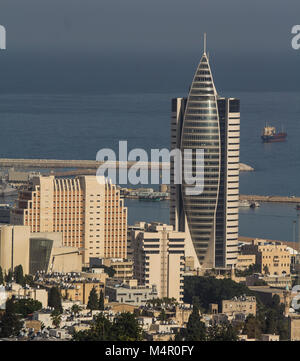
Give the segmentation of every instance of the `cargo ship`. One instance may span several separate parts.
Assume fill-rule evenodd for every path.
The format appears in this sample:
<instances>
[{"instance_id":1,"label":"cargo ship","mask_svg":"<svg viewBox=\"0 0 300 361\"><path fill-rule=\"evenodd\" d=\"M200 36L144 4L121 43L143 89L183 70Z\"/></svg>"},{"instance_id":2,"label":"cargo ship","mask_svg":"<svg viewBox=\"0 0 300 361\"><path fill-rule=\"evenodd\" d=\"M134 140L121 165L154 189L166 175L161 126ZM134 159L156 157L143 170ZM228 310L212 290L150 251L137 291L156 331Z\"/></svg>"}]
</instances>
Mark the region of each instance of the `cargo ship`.
<instances>
[{"instance_id":1,"label":"cargo ship","mask_svg":"<svg viewBox=\"0 0 300 361\"><path fill-rule=\"evenodd\" d=\"M282 131L280 132L276 132L276 128L271 126L265 126L261 137L264 143L265 142L282 142L286 140L287 134L287 133Z\"/></svg>"}]
</instances>

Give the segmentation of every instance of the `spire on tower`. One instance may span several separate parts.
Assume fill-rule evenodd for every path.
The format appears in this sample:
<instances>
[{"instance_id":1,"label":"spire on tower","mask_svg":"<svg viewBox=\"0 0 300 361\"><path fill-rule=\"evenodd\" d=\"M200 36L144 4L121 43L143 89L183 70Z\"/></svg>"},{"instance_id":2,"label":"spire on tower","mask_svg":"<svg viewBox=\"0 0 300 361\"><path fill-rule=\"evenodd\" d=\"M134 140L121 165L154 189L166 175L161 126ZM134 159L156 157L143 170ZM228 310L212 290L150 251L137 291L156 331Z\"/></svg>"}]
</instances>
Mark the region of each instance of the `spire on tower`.
<instances>
[{"instance_id":1,"label":"spire on tower","mask_svg":"<svg viewBox=\"0 0 300 361\"><path fill-rule=\"evenodd\" d=\"M206 54L206 33L204 33L204 54Z\"/></svg>"}]
</instances>

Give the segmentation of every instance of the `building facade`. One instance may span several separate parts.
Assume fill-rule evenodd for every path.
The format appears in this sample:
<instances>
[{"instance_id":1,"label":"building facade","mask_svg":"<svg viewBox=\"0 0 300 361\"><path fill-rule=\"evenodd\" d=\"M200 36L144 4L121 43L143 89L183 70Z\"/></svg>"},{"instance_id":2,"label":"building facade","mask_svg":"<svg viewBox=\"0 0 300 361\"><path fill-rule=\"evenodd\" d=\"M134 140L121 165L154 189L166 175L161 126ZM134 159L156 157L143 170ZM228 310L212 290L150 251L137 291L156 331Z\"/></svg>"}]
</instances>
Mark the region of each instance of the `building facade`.
<instances>
[{"instance_id":1,"label":"building facade","mask_svg":"<svg viewBox=\"0 0 300 361\"><path fill-rule=\"evenodd\" d=\"M150 287L147 285L138 285L136 280L132 280L127 283L119 284L112 285L108 284L105 287L105 295L109 298L109 302L116 302L138 306L146 305L148 301L154 298L157 298L158 296L157 290L155 286Z\"/></svg>"},{"instance_id":2,"label":"building facade","mask_svg":"<svg viewBox=\"0 0 300 361\"><path fill-rule=\"evenodd\" d=\"M2 225L0 228L0 265L4 273L14 269L17 265L22 265L23 270L24 274L29 274L30 254L29 240L30 238L30 227L18 226L6 225Z\"/></svg>"},{"instance_id":3,"label":"building facade","mask_svg":"<svg viewBox=\"0 0 300 361\"><path fill-rule=\"evenodd\" d=\"M17 265L22 265L24 274L35 274L40 271L49 272L79 272L82 268L82 257L80 252L77 247L63 246L62 241L62 235L59 233L44 232L30 233L30 226L24 226L2 225L0 228L0 262L3 272L7 272L14 269Z\"/></svg>"},{"instance_id":4,"label":"building facade","mask_svg":"<svg viewBox=\"0 0 300 361\"><path fill-rule=\"evenodd\" d=\"M241 253L244 255L255 255L256 259L255 262L260 268L259 272L277 276L284 275L290 275L291 261L291 255L289 251L288 247L280 242L272 242L258 239L254 239L250 244L246 244L241 247Z\"/></svg>"},{"instance_id":5,"label":"building facade","mask_svg":"<svg viewBox=\"0 0 300 361\"><path fill-rule=\"evenodd\" d=\"M252 296L241 296L239 297L234 297L233 299L229 300L222 300L222 313L228 315L233 315L237 313L242 313L248 316L249 314L256 315L256 297Z\"/></svg>"},{"instance_id":6,"label":"building facade","mask_svg":"<svg viewBox=\"0 0 300 361\"><path fill-rule=\"evenodd\" d=\"M163 224L155 223L148 224L140 223L140 230L132 231L132 242L134 265L134 276L138 281L140 285L157 286L158 297L163 298L163 297L174 298L181 303L183 296L183 277L185 262L185 233L174 231L172 226Z\"/></svg>"},{"instance_id":7,"label":"building facade","mask_svg":"<svg viewBox=\"0 0 300 361\"><path fill-rule=\"evenodd\" d=\"M112 183L98 184L96 176L82 176L74 178L59 179L53 176L33 178L32 184L20 191L16 204L11 213L11 224L29 225L31 232L58 232L63 234L63 245L82 248L84 264L89 264L89 257L114 258L126 258L127 252L127 209L120 198L119 190Z\"/></svg>"},{"instance_id":8,"label":"building facade","mask_svg":"<svg viewBox=\"0 0 300 361\"><path fill-rule=\"evenodd\" d=\"M183 154L185 150L192 150L193 154L191 161L193 171L182 177L182 184L176 184L175 160L171 158L171 185L170 222L176 231L186 232L186 254L195 258L195 268L230 267L235 265L238 253L238 218L239 196L239 151L240 129L240 103L238 99L219 97L214 84L208 57L205 51L197 69L187 98L176 98L172 100L171 137L171 149L180 148ZM203 182L204 187L201 194L193 194L190 182L196 174L197 179ZM204 167L199 167L194 156L197 149L204 149Z\"/></svg>"}]
</instances>

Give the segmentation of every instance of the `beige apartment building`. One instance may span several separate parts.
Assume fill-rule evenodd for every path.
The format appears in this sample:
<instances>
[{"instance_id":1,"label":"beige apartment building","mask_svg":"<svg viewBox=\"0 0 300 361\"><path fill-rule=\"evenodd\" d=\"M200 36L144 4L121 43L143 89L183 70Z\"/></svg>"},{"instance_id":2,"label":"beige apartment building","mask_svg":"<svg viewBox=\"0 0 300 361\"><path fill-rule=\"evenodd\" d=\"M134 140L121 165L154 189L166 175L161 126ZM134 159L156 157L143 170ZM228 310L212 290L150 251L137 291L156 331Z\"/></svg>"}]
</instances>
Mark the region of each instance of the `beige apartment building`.
<instances>
[{"instance_id":1,"label":"beige apartment building","mask_svg":"<svg viewBox=\"0 0 300 361\"><path fill-rule=\"evenodd\" d=\"M88 302L89 296L92 289L95 288L96 291L98 296L99 297L101 290L103 293L105 292L104 283L95 281L91 282L91 281L87 282L84 281L80 282L75 282L70 285L67 286L69 287L59 287L62 297L73 301L79 301L83 304L86 305Z\"/></svg>"},{"instance_id":2,"label":"beige apartment building","mask_svg":"<svg viewBox=\"0 0 300 361\"><path fill-rule=\"evenodd\" d=\"M81 176L74 178L57 178L51 176L34 177L30 184L20 191L16 204L11 213L11 223L30 226L30 232L57 232L62 233L64 246L79 247L83 252L83 263L88 266L90 257L109 258L126 258L127 252L127 209L120 198L120 193L116 186L106 181L98 184L96 176Z\"/></svg>"},{"instance_id":3,"label":"beige apartment building","mask_svg":"<svg viewBox=\"0 0 300 361\"><path fill-rule=\"evenodd\" d=\"M174 298L181 303L183 296L183 277L185 261L185 232L175 232L172 226L164 224L156 223L147 224L143 222L139 224L140 229L132 230L132 236L131 245L133 250L134 266L134 276L138 281L140 285L145 285L151 287L154 285L157 287L158 297L165 297Z\"/></svg>"},{"instance_id":4,"label":"beige apartment building","mask_svg":"<svg viewBox=\"0 0 300 361\"><path fill-rule=\"evenodd\" d=\"M116 278L124 280L131 280L133 277L133 261L129 260L121 259L103 259L103 263L106 267L110 267L115 271L114 278Z\"/></svg>"},{"instance_id":5,"label":"beige apartment building","mask_svg":"<svg viewBox=\"0 0 300 361\"><path fill-rule=\"evenodd\" d=\"M290 275L291 256L287 246L280 242L279 241L271 242L259 239L254 239L250 244L246 244L241 247L241 253L244 255L256 255L256 262L260 267L260 273L265 273L265 271L271 275Z\"/></svg>"},{"instance_id":6,"label":"beige apartment building","mask_svg":"<svg viewBox=\"0 0 300 361\"><path fill-rule=\"evenodd\" d=\"M239 254L237 257L237 262L235 268L241 270L246 270L250 266L255 264L256 260L256 256L251 254Z\"/></svg>"}]
</instances>

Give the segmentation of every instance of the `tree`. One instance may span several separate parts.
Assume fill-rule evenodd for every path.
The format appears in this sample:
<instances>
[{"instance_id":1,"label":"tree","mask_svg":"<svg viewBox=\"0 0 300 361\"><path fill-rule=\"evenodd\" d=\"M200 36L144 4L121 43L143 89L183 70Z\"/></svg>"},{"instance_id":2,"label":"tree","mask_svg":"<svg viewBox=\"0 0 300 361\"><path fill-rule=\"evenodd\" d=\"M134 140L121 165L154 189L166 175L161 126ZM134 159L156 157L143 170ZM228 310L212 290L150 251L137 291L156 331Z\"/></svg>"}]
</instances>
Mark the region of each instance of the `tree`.
<instances>
[{"instance_id":1,"label":"tree","mask_svg":"<svg viewBox=\"0 0 300 361\"><path fill-rule=\"evenodd\" d=\"M55 311L57 311L61 313L63 312L61 301L61 295L59 290L57 287L53 287L49 290L48 295L48 305L49 307L53 307Z\"/></svg>"},{"instance_id":2,"label":"tree","mask_svg":"<svg viewBox=\"0 0 300 361\"><path fill-rule=\"evenodd\" d=\"M159 320L164 321L168 318L167 317L166 313L164 309L162 309L158 317Z\"/></svg>"},{"instance_id":3,"label":"tree","mask_svg":"<svg viewBox=\"0 0 300 361\"><path fill-rule=\"evenodd\" d=\"M113 341L112 330L112 324L102 313L98 315L94 318L94 319L89 330L80 331L73 334L73 340L76 341Z\"/></svg>"},{"instance_id":4,"label":"tree","mask_svg":"<svg viewBox=\"0 0 300 361\"><path fill-rule=\"evenodd\" d=\"M52 322L55 328L59 328L62 319L61 318L61 313L60 315L59 311L55 310L51 313L51 316Z\"/></svg>"},{"instance_id":5,"label":"tree","mask_svg":"<svg viewBox=\"0 0 300 361\"><path fill-rule=\"evenodd\" d=\"M112 334L113 340L120 341L141 341L142 339L142 331L135 316L128 312L126 313L122 313L115 318L114 321L112 328Z\"/></svg>"},{"instance_id":6,"label":"tree","mask_svg":"<svg viewBox=\"0 0 300 361\"><path fill-rule=\"evenodd\" d=\"M235 275L239 277L245 277L253 274L254 273L260 273L260 265L258 264L251 264L247 269L243 270L235 269Z\"/></svg>"},{"instance_id":7,"label":"tree","mask_svg":"<svg viewBox=\"0 0 300 361\"><path fill-rule=\"evenodd\" d=\"M104 295L102 290L100 290L99 303L99 310L104 310Z\"/></svg>"},{"instance_id":8,"label":"tree","mask_svg":"<svg viewBox=\"0 0 300 361\"><path fill-rule=\"evenodd\" d=\"M244 295L254 295L252 291L250 291L248 287L242 284L234 282L230 279L218 279L211 277L187 276L184 279L184 302L191 304L194 296L197 296L199 299L199 303L200 307L204 309L205 312L208 312L210 303L217 303L221 307L222 300L226 300L231 299L236 296L237 297Z\"/></svg>"},{"instance_id":9,"label":"tree","mask_svg":"<svg viewBox=\"0 0 300 361\"><path fill-rule=\"evenodd\" d=\"M229 323L223 323L219 325L215 325L209 328L207 334L207 340L210 341L237 341L238 339L238 334L236 329Z\"/></svg>"},{"instance_id":10,"label":"tree","mask_svg":"<svg viewBox=\"0 0 300 361\"><path fill-rule=\"evenodd\" d=\"M79 305L75 304L71 307L71 310L75 315L79 313L82 309Z\"/></svg>"},{"instance_id":11,"label":"tree","mask_svg":"<svg viewBox=\"0 0 300 361\"><path fill-rule=\"evenodd\" d=\"M31 314L35 311L41 310L42 308L42 303L36 300L30 299L21 299L19 300L14 300L14 311L15 313L20 315L25 318L26 317L30 314Z\"/></svg>"},{"instance_id":12,"label":"tree","mask_svg":"<svg viewBox=\"0 0 300 361\"><path fill-rule=\"evenodd\" d=\"M0 265L0 285L4 284L4 280L2 268Z\"/></svg>"},{"instance_id":13,"label":"tree","mask_svg":"<svg viewBox=\"0 0 300 361\"><path fill-rule=\"evenodd\" d=\"M34 286L34 280L32 275L25 275L24 278L24 285L26 284L32 287Z\"/></svg>"},{"instance_id":14,"label":"tree","mask_svg":"<svg viewBox=\"0 0 300 361\"><path fill-rule=\"evenodd\" d=\"M186 328L180 330L179 334L176 335L175 340L178 341L205 341L206 339L206 326L201 320L200 312L199 307L199 300L197 297L193 297L193 310L189 318Z\"/></svg>"},{"instance_id":15,"label":"tree","mask_svg":"<svg viewBox=\"0 0 300 361\"><path fill-rule=\"evenodd\" d=\"M15 282L23 286L24 284L24 276L23 269L22 265L19 265L14 268L14 278Z\"/></svg>"},{"instance_id":16,"label":"tree","mask_svg":"<svg viewBox=\"0 0 300 361\"><path fill-rule=\"evenodd\" d=\"M1 316L0 321L0 337L5 337L18 336L22 328L23 324L20 320L18 316L15 314L14 303L13 299L8 299L6 302L6 308L5 313Z\"/></svg>"},{"instance_id":17,"label":"tree","mask_svg":"<svg viewBox=\"0 0 300 361\"><path fill-rule=\"evenodd\" d=\"M276 334L277 328L277 314L275 310L273 309L271 309L267 311L265 321L266 329L266 333L269 334Z\"/></svg>"},{"instance_id":18,"label":"tree","mask_svg":"<svg viewBox=\"0 0 300 361\"><path fill-rule=\"evenodd\" d=\"M206 339L206 330L205 325L201 320L200 312L199 307L199 302L198 298L195 297L193 301L193 310L189 318L186 329L187 330L187 334L186 341L202 341Z\"/></svg>"},{"instance_id":19,"label":"tree","mask_svg":"<svg viewBox=\"0 0 300 361\"><path fill-rule=\"evenodd\" d=\"M265 274L269 274L269 269L267 265L265 265L263 269L263 270Z\"/></svg>"},{"instance_id":20,"label":"tree","mask_svg":"<svg viewBox=\"0 0 300 361\"><path fill-rule=\"evenodd\" d=\"M94 286L90 292L88 301L87 308L91 310L97 310L98 308L98 298L97 293L95 288Z\"/></svg>"},{"instance_id":21,"label":"tree","mask_svg":"<svg viewBox=\"0 0 300 361\"><path fill-rule=\"evenodd\" d=\"M10 269L6 275L5 273L5 282L8 283L12 282L13 277L13 273L11 269Z\"/></svg>"},{"instance_id":22,"label":"tree","mask_svg":"<svg viewBox=\"0 0 300 361\"><path fill-rule=\"evenodd\" d=\"M254 315L250 314L249 314L246 319L242 333L242 334L246 334L250 339L260 339L261 337L262 329L261 325L259 321Z\"/></svg>"},{"instance_id":23,"label":"tree","mask_svg":"<svg viewBox=\"0 0 300 361\"><path fill-rule=\"evenodd\" d=\"M259 301L258 303L257 314L257 321L258 319L263 333L272 333L279 334L281 340L288 340L289 334L288 320L285 316L285 304L280 303L280 299L278 295L274 295L270 303L266 305L262 305Z\"/></svg>"}]
</instances>

